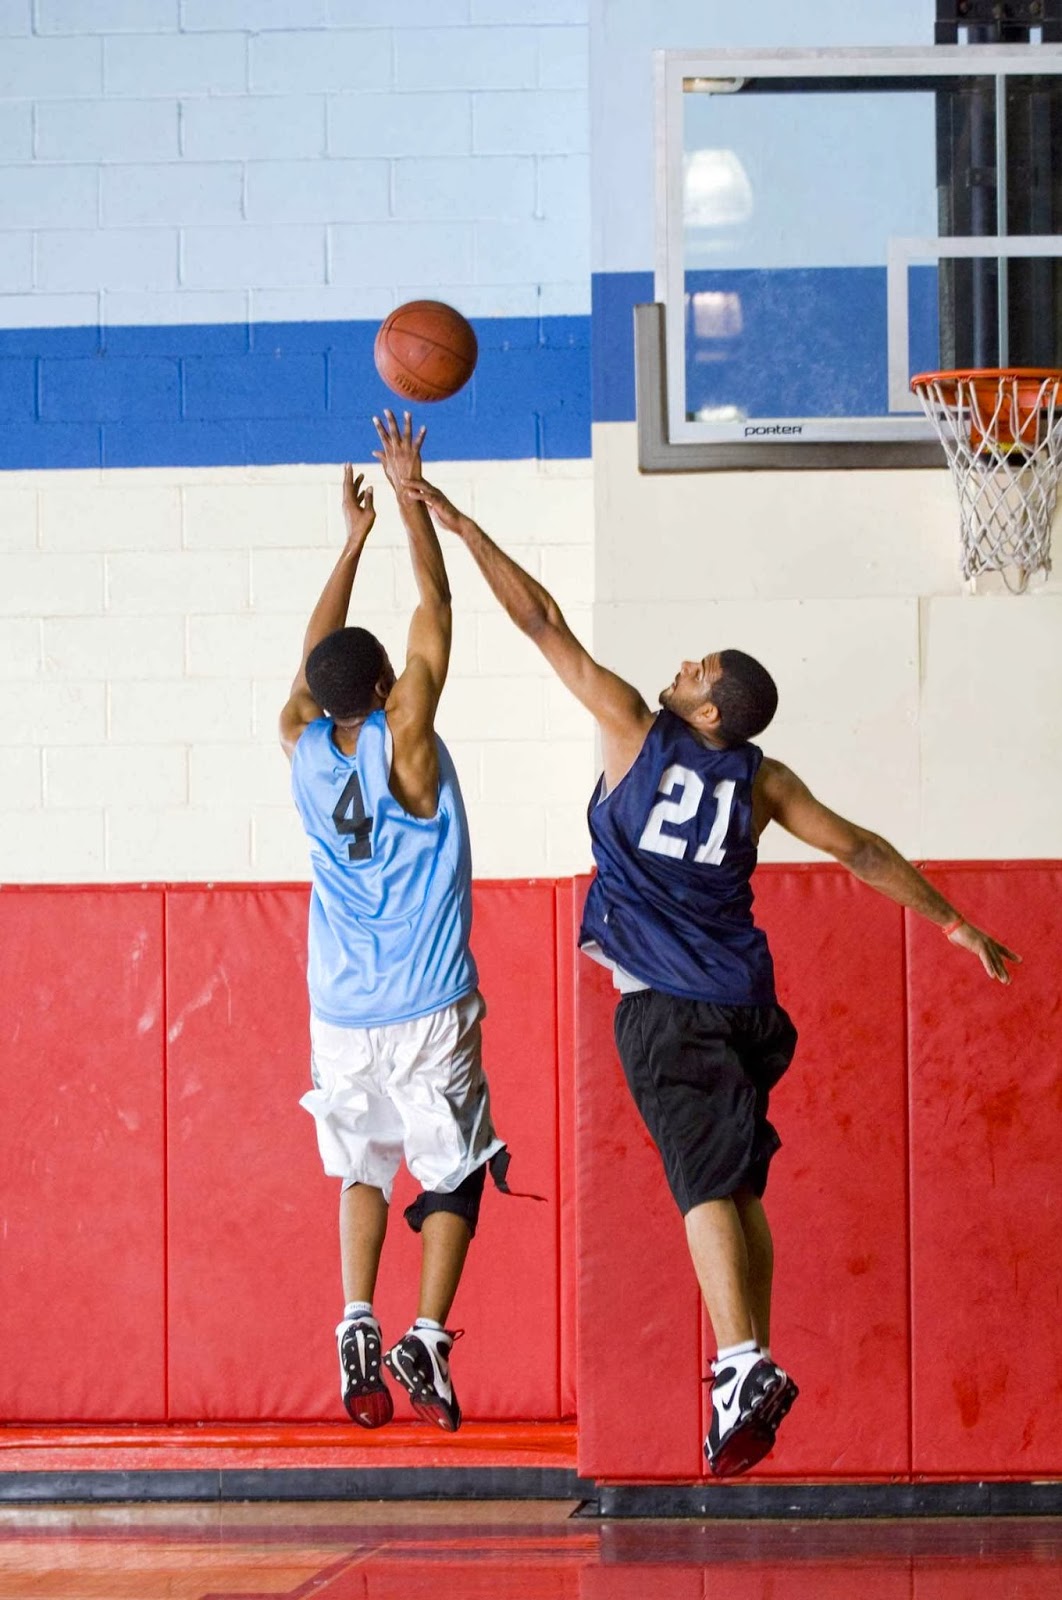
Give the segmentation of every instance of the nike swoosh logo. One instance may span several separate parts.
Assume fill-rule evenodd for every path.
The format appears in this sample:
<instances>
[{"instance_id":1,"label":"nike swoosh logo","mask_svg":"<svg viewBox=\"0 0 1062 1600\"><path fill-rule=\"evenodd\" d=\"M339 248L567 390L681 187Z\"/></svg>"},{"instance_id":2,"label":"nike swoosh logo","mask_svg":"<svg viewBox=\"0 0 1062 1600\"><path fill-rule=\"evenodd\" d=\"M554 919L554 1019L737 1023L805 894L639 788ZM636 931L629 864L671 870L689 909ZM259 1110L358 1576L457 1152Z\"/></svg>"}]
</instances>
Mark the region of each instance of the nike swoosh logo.
<instances>
[{"instance_id":1,"label":"nike swoosh logo","mask_svg":"<svg viewBox=\"0 0 1062 1600\"><path fill-rule=\"evenodd\" d=\"M736 1388L728 1401L721 1401L720 1408L724 1415L728 1415L733 1410L737 1403L738 1397Z\"/></svg>"}]
</instances>

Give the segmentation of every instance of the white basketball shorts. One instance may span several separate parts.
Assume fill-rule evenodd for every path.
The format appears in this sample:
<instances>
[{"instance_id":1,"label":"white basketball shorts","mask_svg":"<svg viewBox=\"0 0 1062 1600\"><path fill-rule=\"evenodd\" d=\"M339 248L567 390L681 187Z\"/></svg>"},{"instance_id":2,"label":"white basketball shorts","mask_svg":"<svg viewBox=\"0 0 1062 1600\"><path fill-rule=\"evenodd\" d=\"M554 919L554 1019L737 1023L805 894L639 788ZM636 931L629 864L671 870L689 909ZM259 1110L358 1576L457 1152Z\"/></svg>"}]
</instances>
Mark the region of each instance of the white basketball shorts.
<instances>
[{"instance_id":1,"label":"white basketball shorts","mask_svg":"<svg viewBox=\"0 0 1062 1600\"><path fill-rule=\"evenodd\" d=\"M366 1028L340 1027L311 1016L312 1088L299 1102L314 1116L320 1153L326 1173L380 1188L389 1201L402 1158L423 1189L448 1194L504 1146L492 1126L488 1083L481 1064L481 1020L487 1008L477 990L454 1004L415 1020Z\"/></svg>"}]
</instances>

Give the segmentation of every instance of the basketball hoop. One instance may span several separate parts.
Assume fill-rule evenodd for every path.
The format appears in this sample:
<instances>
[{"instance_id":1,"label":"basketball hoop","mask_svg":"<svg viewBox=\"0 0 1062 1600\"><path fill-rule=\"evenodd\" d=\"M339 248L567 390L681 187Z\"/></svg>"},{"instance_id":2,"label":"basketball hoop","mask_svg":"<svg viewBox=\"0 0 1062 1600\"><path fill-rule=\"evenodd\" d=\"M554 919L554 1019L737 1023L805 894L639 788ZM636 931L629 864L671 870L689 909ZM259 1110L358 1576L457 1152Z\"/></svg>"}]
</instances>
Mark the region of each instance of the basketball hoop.
<instances>
[{"instance_id":1,"label":"basketball hoop","mask_svg":"<svg viewBox=\"0 0 1062 1600\"><path fill-rule=\"evenodd\" d=\"M1010 368L922 373L910 381L943 445L959 497L963 577L971 580L981 572L999 571L1011 592L1022 593L1033 573L1050 571L1050 531L1062 454L1062 370Z\"/></svg>"}]
</instances>

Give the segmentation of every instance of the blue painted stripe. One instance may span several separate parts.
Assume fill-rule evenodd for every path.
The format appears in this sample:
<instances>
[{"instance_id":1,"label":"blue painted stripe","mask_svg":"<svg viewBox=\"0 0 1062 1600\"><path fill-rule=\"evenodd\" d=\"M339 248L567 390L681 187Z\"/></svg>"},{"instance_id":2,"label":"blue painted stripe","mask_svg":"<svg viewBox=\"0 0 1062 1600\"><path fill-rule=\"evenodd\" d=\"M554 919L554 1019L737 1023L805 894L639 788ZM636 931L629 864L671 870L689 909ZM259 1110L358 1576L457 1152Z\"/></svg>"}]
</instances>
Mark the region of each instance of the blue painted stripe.
<instances>
[{"instance_id":1,"label":"blue painted stripe","mask_svg":"<svg viewBox=\"0 0 1062 1600\"><path fill-rule=\"evenodd\" d=\"M373 438L368 419L384 407L403 404L379 380L371 358L376 322L0 330L0 470L86 467L255 465L337 461L366 454ZM481 319L474 323L481 351L471 383L451 400L416 408L428 426L434 459L588 458L590 451L590 318L574 317Z\"/></svg>"},{"instance_id":2,"label":"blue painted stripe","mask_svg":"<svg viewBox=\"0 0 1062 1600\"><path fill-rule=\"evenodd\" d=\"M689 294L705 291L726 295L739 315L731 317L731 332L697 342L687 329L687 409L733 405L750 416L779 417L877 416L887 414L886 273L883 267L696 272L687 276ZM592 393L594 421L632 421L635 417L633 307L653 299L653 276L648 273L596 274L593 281ZM936 268L916 266L909 272L910 372L931 369L940 364Z\"/></svg>"}]
</instances>

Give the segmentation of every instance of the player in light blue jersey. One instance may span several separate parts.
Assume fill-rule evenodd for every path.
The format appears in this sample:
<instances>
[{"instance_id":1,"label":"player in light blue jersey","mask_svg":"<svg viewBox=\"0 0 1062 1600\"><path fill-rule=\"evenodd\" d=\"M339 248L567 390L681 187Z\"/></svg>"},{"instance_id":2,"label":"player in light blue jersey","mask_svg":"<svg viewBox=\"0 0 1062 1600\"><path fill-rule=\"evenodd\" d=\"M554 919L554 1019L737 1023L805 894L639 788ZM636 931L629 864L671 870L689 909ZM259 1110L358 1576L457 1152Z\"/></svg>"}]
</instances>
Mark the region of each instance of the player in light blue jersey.
<instances>
[{"instance_id":1,"label":"player in light blue jersey","mask_svg":"<svg viewBox=\"0 0 1062 1600\"><path fill-rule=\"evenodd\" d=\"M300 668L280 717L280 740L292 763L292 792L309 841L312 872L308 962L313 1087L301 1102L313 1114L325 1170L341 1178L340 1237L345 1307L336 1331L344 1405L354 1422L372 1429L389 1421L394 1410L383 1367L406 1389L419 1415L452 1432L462 1418L448 1367L454 1336L445 1327L477 1221L488 1165L504 1187L505 1148L492 1126L488 1086L481 1064L480 1018L484 1015L471 948L471 861L465 812L453 762L433 727L448 669L451 638L450 592L438 539L426 509L401 484L419 478L423 427L414 439L409 412L401 429L389 411L376 424L382 448L375 453L398 497L419 597L409 625L405 666L398 676L374 634L346 624L354 581L375 516L372 489L346 465L342 491L347 540L308 623ZM395 1174L403 1157L422 1191L404 1215L423 1241L418 1317L386 1354L373 1303Z\"/></svg>"},{"instance_id":2,"label":"player in light blue jersey","mask_svg":"<svg viewBox=\"0 0 1062 1600\"><path fill-rule=\"evenodd\" d=\"M771 720L778 700L775 685L762 665L738 649L684 662L653 712L635 688L597 663L571 633L553 597L438 491L422 481L409 487L463 542L508 615L538 646L561 679L598 721L605 767L588 812L597 874L586 901L579 945L611 968L620 995L615 1024L617 1046L632 1095L661 1155L717 1342L706 1458L717 1477L743 1472L765 1456L797 1392L790 1376L772 1359L769 1344L773 1245L762 1202L770 1160L781 1142L767 1118L769 1095L792 1058L797 1033L776 999L767 938L753 921L751 881L759 836L771 821L833 856L864 882L941 927L952 943L975 954L990 976L1006 983L1012 952L969 924L887 841L829 811L785 765L765 757L751 741Z\"/></svg>"}]
</instances>

